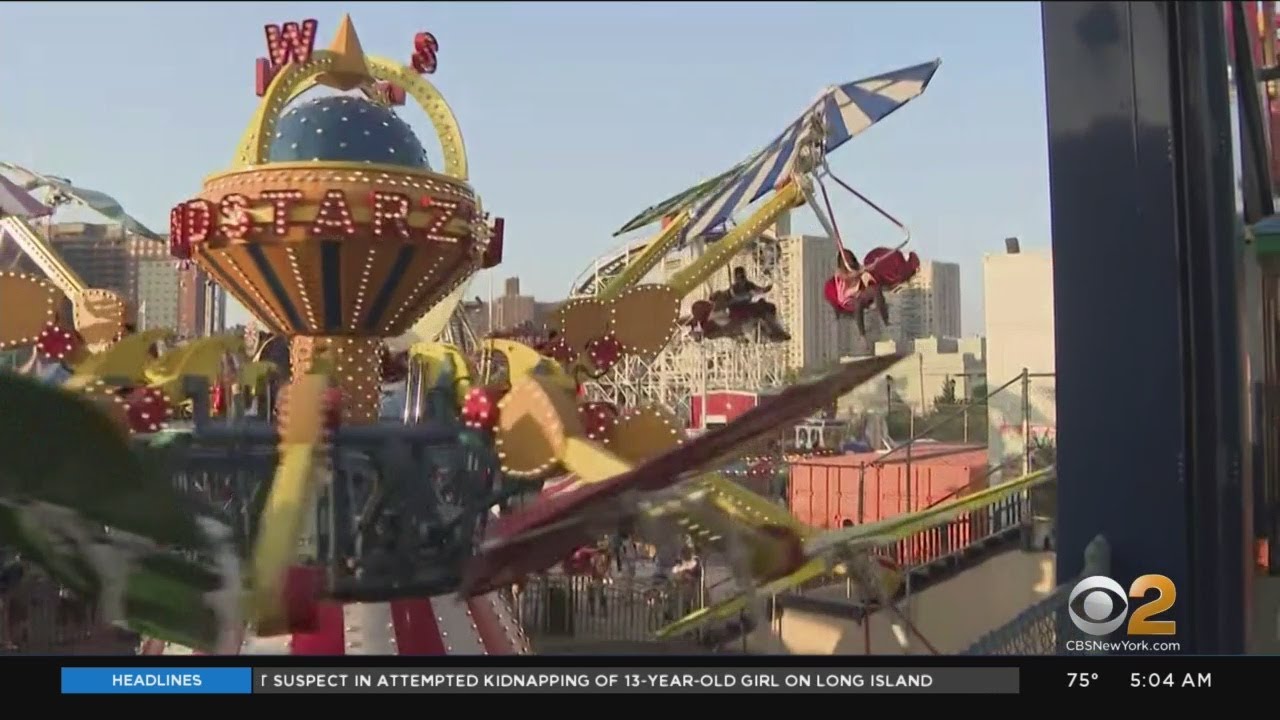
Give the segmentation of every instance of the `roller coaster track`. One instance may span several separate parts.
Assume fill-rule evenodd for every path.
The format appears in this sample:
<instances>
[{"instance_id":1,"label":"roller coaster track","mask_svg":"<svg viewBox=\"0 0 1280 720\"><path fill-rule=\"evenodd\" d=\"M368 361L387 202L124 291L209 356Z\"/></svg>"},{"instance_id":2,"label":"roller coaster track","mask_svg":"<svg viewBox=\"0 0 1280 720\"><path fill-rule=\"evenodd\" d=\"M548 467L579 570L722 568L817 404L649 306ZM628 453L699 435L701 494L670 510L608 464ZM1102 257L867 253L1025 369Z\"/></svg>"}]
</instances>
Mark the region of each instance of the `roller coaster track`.
<instances>
[{"instance_id":1,"label":"roller coaster track","mask_svg":"<svg viewBox=\"0 0 1280 720\"><path fill-rule=\"evenodd\" d=\"M655 267L665 255L682 246L677 233L669 237L660 236L630 241L596 258L591 265L582 271L573 282L570 297L599 295L608 288L633 284L642 280L644 276ZM709 244L719 241L726 234L715 233L702 236L701 242ZM757 237L773 238L772 232L766 231Z\"/></svg>"},{"instance_id":2,"label":"roller coaster track","mask_svg":"<svg viewBox=\"0 0 1280 720\"><path fill-rule=\"evenodd\" d=\"M15 217L0 218L0 233L12 240L60 290L70 298L74 298L88 288L83 280L59 255L49 242L44 238L25 220Z\"/></svg>"},{"instance_id":3,"label":"roller coaster track","mask_svg":"<svg viewBox=\"0 0 1280 720\"><path fill-rule=\"evenodd\" d=\"M632 240L599 257L574 280L569 297L586 296L593 296L611 280L619 276L630 263L644 253L651 240L647 239Z\"/></svg>"}]
</instances>

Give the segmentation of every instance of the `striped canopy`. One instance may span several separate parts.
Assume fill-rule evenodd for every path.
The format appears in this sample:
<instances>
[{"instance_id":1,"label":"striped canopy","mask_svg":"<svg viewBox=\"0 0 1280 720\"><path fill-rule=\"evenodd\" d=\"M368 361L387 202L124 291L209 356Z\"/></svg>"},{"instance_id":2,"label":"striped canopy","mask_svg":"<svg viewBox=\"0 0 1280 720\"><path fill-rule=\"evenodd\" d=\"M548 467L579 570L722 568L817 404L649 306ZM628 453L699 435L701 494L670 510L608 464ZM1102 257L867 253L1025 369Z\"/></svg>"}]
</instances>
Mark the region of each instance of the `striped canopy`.
<instances>
[{"instance_id":1,"label":"striped canopy","mask_svg":"<svg viewBox=\"0 0 1280 720\"><path fill-rule=\"evenodd\" d=\"M643 211L614 233L615 237L648 225L692 205L714 191L728 179L743 169L750 161L748 160L713 178L706 180L691 188L685 190Z\"/></svg>"},{"instance_id":2,"label":"striped canopy","mask_svg":"<svg viewBox=\"0 0 1280 720\"><path fill-rule=\"evenodd\" d=\"M163 238L125 211L117 200L102 192L73 185L69 179L38 173L12 163L0 162L0 168L12 174L23 189L29 192L43 191L47 192L46 201L53 205L69 202L75 202L88 207L112 221L120 224L129 232L157 242L166 242Z\"/></svg>"},{"instance_id":3,"label":"striped canopy","mask_svg":"<svg viewBox=\"0 0 1280 720\"><path fill-rule=\"evenodd\" d=\"M724 223L736 212L780 186L790 177L807 126L806 120L816 113L822 117L825 134L825 151L829 153L924 92L941 63L940 59L829 88L778 137L761 151L723 175L684 192L638 216L619 232L623 232L701 202L685 231L686 237L694 238Z\"/></svg>"},{"instance_id":4,"label":"striped canopy","mask_svg":"<svg viewBox=\"0 0 1280 720\"><path fill-rule=\"evenodd\" d=\"M42 204L28 192L2 175L0 175L0 217L12 216L22 218L29 218L46 216L52 214L52 209Z\"/></svg>"}]
</instances>

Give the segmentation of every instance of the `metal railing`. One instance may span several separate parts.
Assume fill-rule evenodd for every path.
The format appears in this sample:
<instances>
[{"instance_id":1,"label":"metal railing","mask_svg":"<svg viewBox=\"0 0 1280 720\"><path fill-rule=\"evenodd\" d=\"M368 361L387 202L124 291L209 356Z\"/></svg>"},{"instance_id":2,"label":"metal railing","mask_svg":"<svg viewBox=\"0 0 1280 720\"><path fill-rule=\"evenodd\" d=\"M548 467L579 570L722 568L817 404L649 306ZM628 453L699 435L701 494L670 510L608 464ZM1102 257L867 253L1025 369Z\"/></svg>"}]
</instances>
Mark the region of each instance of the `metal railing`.
<instances>
[{"instance_id":1,"label":"metal railing","mask_svg":"<svg viewBox=\"0 0 1280 720\"><path fill-rule=\"evenodd\" d=\"M1078 634L1069 618L1069 600L1071 590L1080 579L1094 575L1108 575L1110 568L1110 548L1104 537L1098 536L1086 547L1084 569L1080 575L1060 585L1043 599L1029 607L1005 625L981 637L962 654L971 655L1060 655L1062 643Z\"/></svg>"},{"instance_id":2,"label":"metal railing","mask_svg":"<svg viewBox=\"0 0 1280 720\"><path fill-rule=\"evenodd\" d=\"M930 576L935 568L953 564L977 550L988 547L1001 540L1022 536L1024 548L1044 549L1042 542L1033 542L1035 534L1033 530L1037 522L1052 524L1051 510L1044 507L1044 498L1056 489L1056 480L1004 496L954 516L950 519L921 529L893 543L880 547L875 554L890 562L900 571L913 580L912 585L919 589L919 580ZM831 578L822 576L791 591L800 594L832 586ZM853 579L845 579L846 598L854 597Z\"/></svg>"},{"instance_id":3,"label":"metal railing","mask_svg":"<svg viewBox=\"0 0 1280 720\"><path fill-rule=\"evenodd\" d=\"M548 574L529 578L513 595L517 618L534 645L561 640L610 642L623 641L640 642L651 641L658 630L703 606L703 593L697 585L688 582Z\"/></svg>"},{"instance_id":4,"label":"metal railing","mask_svg":"<svg viewBox=\"0 0 1280 720\"><path fill-rule=\"evenodd\" d=\"M655 642L654 635L660 628L706 605L708 590L689 582L549 574L530 578L513 597L517 616L534 645L559 642ZM998 539L1026 533L1039 514L1033 493L1051 483L1002 496L958 514L947 513L948 520L929 526L881 547L877 553L896 562L917 588L933 568L959 558ZM843 581L849 600L856 596L853 581L821 577L776 597L775 608L787 606L787 598L801 596ZM705 628L694 640L704 647L720 646L739 637L732 629L750 629L739 620L722 627ZM841 611L852 611L852 606L845 604Z\"/></svg>"}]
</instances>

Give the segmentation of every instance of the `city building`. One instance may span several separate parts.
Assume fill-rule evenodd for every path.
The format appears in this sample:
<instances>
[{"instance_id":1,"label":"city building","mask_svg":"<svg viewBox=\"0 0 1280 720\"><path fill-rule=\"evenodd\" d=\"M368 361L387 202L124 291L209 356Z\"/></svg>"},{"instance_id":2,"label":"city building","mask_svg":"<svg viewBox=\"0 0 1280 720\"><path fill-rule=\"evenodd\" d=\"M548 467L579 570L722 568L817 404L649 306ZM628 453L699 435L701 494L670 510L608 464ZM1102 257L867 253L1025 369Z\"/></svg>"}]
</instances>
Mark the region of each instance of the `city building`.
<instances>
[{"instance_id":1,"label":"city building","mask_svg":"<svg viewBox=\"0 0 1280 720\"><path fill-rule=\"evenodd\" d=\"M883 416L890 401L895 412L905 407L919 417L933 412L936 399L945 394L948 382L954 382L954 396L959 399L971 398L985 383L987 374L986 341L980 337L958 339L930 337L915 339L902 348L895 340L877 342L873 351L876 356L905 352L909 353L903 361L893 366L879 381L867 383L837 400L837 416L850 419L869 414ZM847 356L844 361L858 360L860 356Z\"/></svg>"},{"instance_id":2,"label":"city building","mask_svg":"<svg viewBox=\"0 0 1280 720\"><path fill-rule=\"evenodd\" d=\"M890 326L888 330L889 337L904 345L915 339L927 337L962 338L960 271L958 264L938 261L922 261L919 271L910 281L896 290L890 297Z\"/></svg>"},{"instance_id":3,"label":"city building","mask_svg":"<svg viewBox=\"0 0 1280 720\"><path fill-rule=\"evenodd\" d=\"M989 400L989 457L992 464L1010 462L1020 471L1021 465L1015 461L1028 449L1024 433L1024 406L1031 411L1025 419L1032 441L1053 437L1056 427L1055 356L1053 275L1052 255L1047 251L1022 251L1017 239L1009 239L1005 254L989 254L984 257L985 326L986 330L988 383L993 390L1020 377L1025 368L1029 375L1025 391L1021 382L1016 382L1006 390L995 395Z\"/></svg>"},{"instance_id":4,"label":"city building","mask_svg":"<svg viewBox=\"0 0 1280 720\"><path fill-rule=\"evenodd\" d=\"M87 287L110 290L119 294L127 301L133 301L136 296L136 273L128 251L126 234L121 226L87 223L53 223L48 226L48 240L67 266L77 274Z\"/></svg>"},{"instance_id":5,"label":"city building","mask_svg":"<svg viewBox=\"0 0 1280 720\"><path fill-rule=\"evenodd\" d=\"M222 332L226 326L227 295L221 287L211 281L206 273L193 264L186 264L175 272L177 288L176 321L174 328L176 333L183 338L199 337Z\"/></svg>"},{"instance_id":6,"label":"city building","mask_svg":"<svg viewBox=\"0 0 1280 720\"><path fill-rule=\"evenodd\" d=\"M175 262L165 244L137 237L129 237L126 244L126 249L135 273L134 285L135 291L134 305L136 309L137 325L139 329L151 329L156 328L177 329L179 317L179 275L175 270Z\"/></svg>"},{"instance_id":7,"label":"city building","mask_svg":"<svg viewBox=\"0 0 1280 720\"><path fill-rule=\"evenodd\" d=\"M505 279L503 294L492 299L492 303L478 296L470 301L463 301L461 307L463 315L473 332L480 336L486 335L492 330L500 332L509 331L521 326L541 331L560 302L541 302L530 296L521 295L519 277Z\"/></svg>"},{"instance_id":8,"label":"city building","mask_svg":"<svg viewBox=\"0 0 1280 720\"><path fill-rule=\"evenodd\" d=\"M531 296L525 296L520 294L520 281L517 276L504 280L504 293L493 300L493 328L497 330L507 330L527 323L532 325L536 314L536 300Z\"/></svg>"},{"instance_id":9,"label":"city building","mask_svg":"<svg viewBox=\"0 0 1280 720\"><path fill-rule=\"evenodd\" d=\"M768 299L777 305L780 319L791 335L786 351L786 365L789 370L818 369L837 363L843 354L867 354L875 340L883 336L883 328L874 312L867 312L868 338L862 338L851 319L840 320L823 295L824 285L832 276L838 252L837 243L833 238L807 235L787 235L780 238L779 251L782 255L780 269L788 275L785 285L791 291L770 293Z\"/></svg>"}]
</instances>

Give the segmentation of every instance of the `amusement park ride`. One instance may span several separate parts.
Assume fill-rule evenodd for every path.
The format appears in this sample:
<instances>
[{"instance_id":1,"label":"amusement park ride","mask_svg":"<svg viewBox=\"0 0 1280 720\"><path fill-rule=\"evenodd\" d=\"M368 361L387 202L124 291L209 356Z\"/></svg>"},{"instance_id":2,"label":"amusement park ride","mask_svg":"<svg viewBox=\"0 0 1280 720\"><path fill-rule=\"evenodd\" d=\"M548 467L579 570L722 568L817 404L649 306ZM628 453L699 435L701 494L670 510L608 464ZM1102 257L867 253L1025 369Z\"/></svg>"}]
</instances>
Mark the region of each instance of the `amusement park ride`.
<instances>
[{"instance_id":1,"label":"amusement park ride","mask_svg":"<svg viewBox=\"0 0 1280 720\"><path fill-rule=\"evenodd\" d=\"M344 17L328 50L315 49L316 21L267 26L269 57L258 62L259 106L228 169L208 177L199 193L171 210L171 254L206 271L277 339L259 345L288 343L288 369L247 353L243 337L218 336L175 345L165 331L133 332L126 303L84 287L24 218L42 210L15 208L4 221L50 279L16 273L0 276L0 348L34 347L44 362L66 367L71 378L57 385L12 375L0 377L0 540L68 588L95 601L105 622L127 625L149 637L143 652L382 654L508 653L529 651L503 591L619 527L691 535L728 558L741 594L667 629L675 634L755 608L757 598L834 571L851 572L872 597L892 596L898 580L869 554L875 543L897 530L887 524L814 534L777 506L731 483L718 470L839 395L880 375L900 357L875 357L786 390L719 429L691 439L669 409L635 397L622 404L583 397L583 382L605 383L629 362L651 363L682 331L682 301L752 246L781 214L807 202L837 240L840 235L825 201L828 153L923 92L939 66L936 61L829 88L773 142L734 169L646 211L623 230L667 219L660 233L587 294L564 302L545 338L484 338L477 353L427 337L413 346L399 367L383 345L429 314L443 331L472 274L501 261L502 221L489 218L471 184L459 123L427 77L436 70L438 43L429 33L418 33L409 65L366 54L350 20ZM834 304L847 313L862 309L877 283L887 291L910 276L913 260L898 248L872 250ZM443 154L434 168L415 133L392 109L413 98L431 119ZM760 307L695 308L692 324L760 320ZM640 284L669 252L697 247L696 259L659 283ZM559 490L493 520L510 496L550 482ZM381 392L387 382L405 382L406 406L387 418ZM762 199L748 218L724 230L735 213ZM300 99L318 86L338 93Z\"/></svg>"},{"instance_id":2,"label":"amusement park ride","mask_svg":"<svg viewBox=\"0 0 1280 720\"><path fill-rule=\"evenodd\" d=\"M899 247L870 249L861 264L852 253L842 253L862 268L845 267L847 294L834 294L835 276L823 290L837 315L858 316L876 297L875 287L886 294L904 285L919 268L918 256L901 252L911 238L905 225L833 173L827 157L846 142L924 92L941 63L937 60L825 89L814 103L769 144L726 172L698 184L644 210L614 233L616 237L661 221L661 231L654 237L630 242L596 261L573 282L572 297L605 299L644 279L676 289L682 301L681 328L655 358L628 353L606 377L586 383L592 397L611 402L654 402L690 415L690 398L716 391L779 388L794 360L787 353L788 334L779 321L780 311L804 291L794 285L798 261L778 236L779 225L789 227L790 210L807 203L830 238L844 246L827 189L828 180L851 194L903 233ZM744 269L747 278L760 278L769 288L750 302L736 301L730 264ZM732 216L760 199L767 199L739 223ZM833 252L833 271L839 261Z\"/></svg>"}]
</instances>

